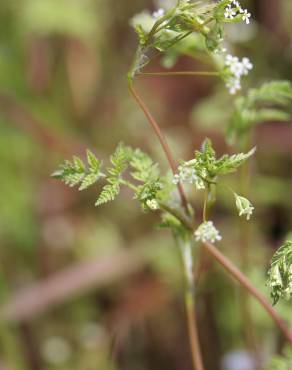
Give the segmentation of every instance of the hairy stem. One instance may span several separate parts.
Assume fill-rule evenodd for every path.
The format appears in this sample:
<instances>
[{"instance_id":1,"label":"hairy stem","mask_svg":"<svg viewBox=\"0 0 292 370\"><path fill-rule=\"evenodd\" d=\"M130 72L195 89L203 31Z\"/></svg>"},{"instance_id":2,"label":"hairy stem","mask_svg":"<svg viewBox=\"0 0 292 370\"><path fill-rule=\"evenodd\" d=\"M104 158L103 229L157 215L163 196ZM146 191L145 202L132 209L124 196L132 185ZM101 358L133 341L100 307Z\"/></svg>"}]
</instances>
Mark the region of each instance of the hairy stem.
<instances>
[{"instance_id":1,"label":"hairy stem","mask_svg":"<svg viewBox=\"0 0 292 370\"><path fill-rule=\"evenodd\" d=\"M219 76L220 74L219 72L199 71L179 71L175 72L142 72L137 74L137 75L144 76L154 76L152 77L159 76Z\"/></svg>"},{"instance_id":2,"label":"hairy stem","mask_svg":"<svg viewBox=\"0 0 292 370\"><path fill-rule=\"evenodd\" d=\"M199 340L197 323L195 309L195 295L194 293L195 289L194 284L193 267L192 248L192 244L190 239L188 240L177 240L181 251L184 269L185 275L185 305L188 325L188 329L190 342L190 347L191 351L194 370L204 370Z\"/></svg>"},{"instance_id":3,"label":"hairy stem","mask_svg":"<svg viewBox=\"0 0 292 370\"><path fill-rule=\"evenodd\" d=\"M173 173L175 174L177 169L176 163L173 157L167 142L158 124L150 112L148 108L142 99L136 91L133 86L133 82L129 82L129 90L131 94L134 98L137 103L144 113L148 121L155 132L165 153L166 156ZM185 209L187 213L189 212L187 199L184 191L182 186L179 182L177 186L180 196L182 205Z\"/></svg>"}]
</instances>

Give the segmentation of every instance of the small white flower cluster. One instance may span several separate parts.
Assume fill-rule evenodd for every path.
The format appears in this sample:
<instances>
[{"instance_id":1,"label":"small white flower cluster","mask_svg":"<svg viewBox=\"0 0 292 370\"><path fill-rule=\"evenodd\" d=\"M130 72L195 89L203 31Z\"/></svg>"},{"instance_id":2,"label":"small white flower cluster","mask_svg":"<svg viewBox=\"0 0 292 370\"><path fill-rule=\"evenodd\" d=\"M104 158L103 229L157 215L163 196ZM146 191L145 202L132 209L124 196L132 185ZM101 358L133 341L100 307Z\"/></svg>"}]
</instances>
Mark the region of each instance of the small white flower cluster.
<instances>
[{"instance_id":1,"label":"small white flower cluster","mask_svg":"<svg viewBox=\"0 0 292 370\"><path fill-rule=\"evenodd\" d=\"M239 216L247 215L246 216L247 220L249 220L253 212L254 208L249 200L243 197L238 195L235 192L236 206L239 212Z\"/></svg>"},{"instance_id":2,"label":"small white flower cluster","mask_svg":"<svg viewBox=\"0 0 292 370\"><path fill-rule=\"evenodd\" d=\"M226 86L229 90L230 94L234 95L237 91L241 89L241 77L244 76L248 75L249 71L253 69L253 65L249 59L249 58L245 57L240 61L238 57L230 55L227 55L225 59L225 65L229 70L231 74L226 83Z\"/></svg>"},{"instance_id":3,"label":"small white flower cluster","mask_svg":"<svg viewBox=\"0 0 292 370\"><path fill-rule=\"evenodd\" d=\"M195 232L194 234L196 238L196 241L208 242L215 243L216 241L220 241L222 238L219 232L214 225L212 221L209 221L202 223Z\"/></svg>"},{"instance_id":4,"label":"small white flower cluster","mask_svg":"<svg viewBox=\"0 0 292 370\"><path fill-rule=\"evenodd\" d=\"M250 23L251 13L249 13L247 9L243 9L240 4L239 1L235 0L230 0L229 4L226 6L224 16L228 19L233 19L239 14L241 14L242 20L248 24Z\"/></svg>"},{"instance_id":5,"label":"small white flower cluster","mask_svg":"<svg viewBox=\"0 0 292 370\"><path fill-rule=\"evenodd\" d=\"M186 183L191 184L196 186L197 190L200 190L205 189L205 185L203 180L199 177L196 170L192 167L196 162L196 160L192 160L188 162L186 162L178 167L178 174L175 174L173 180L173 184L177 185L179 183Z\"/></svg>"},{"instance_id":6,"label":"small white flower cluster","mask_svg":"<svg viewBox=\"0 0 292 370\"><path fill-rule=\"evenodd\" d=\"M146 202L146 204L149 208L150 210L154 211L159 209L159 205L157 201L158 200L152 199L150 200L149 198Z\"/></svg>"}]
</instances>

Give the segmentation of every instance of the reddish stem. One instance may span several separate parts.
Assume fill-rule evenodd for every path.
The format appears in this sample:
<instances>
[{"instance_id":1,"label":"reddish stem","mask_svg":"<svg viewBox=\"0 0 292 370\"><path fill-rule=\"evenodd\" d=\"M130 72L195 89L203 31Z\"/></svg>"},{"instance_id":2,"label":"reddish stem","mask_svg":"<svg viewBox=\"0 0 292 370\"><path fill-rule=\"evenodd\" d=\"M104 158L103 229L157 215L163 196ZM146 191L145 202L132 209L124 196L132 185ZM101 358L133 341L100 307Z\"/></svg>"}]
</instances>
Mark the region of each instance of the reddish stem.
<instances>
[{"instance_id":1,"label":"reddish stem","mask_svg":"<svg viewBox=\"0 0 292 370\"><path fill-rule=\"evenodd\" d=\"M177 170L177 166L175 161L173 157L167 142L158 124L155 119L150 112L148 108L137 92L134 88L132 83L130 81L129 85L129 89L131 94L140 107L144 113L148 121L151 125L157 136L164 151L172 171L175 174ZM180 182L177 186L179 192L182 205L188 214L188 204L186 196L183 188Z\"/></svg>"},{"instance_id":2,"label":"reddish stem","mask_svg":"<svg viewBox=\"0 0 292 370\"><path fill-rule=\"evenodd\" d=\"M213 245L209 243L203 243L204 246L207 252L221 264L237 281L241 283L244 288L259 301L259 302L275 322L284 335L288 342L292 344L292 334L278 314L265 297L265 296L258 291L244 274L228 259Z\"/></svg>"}]
</instances>

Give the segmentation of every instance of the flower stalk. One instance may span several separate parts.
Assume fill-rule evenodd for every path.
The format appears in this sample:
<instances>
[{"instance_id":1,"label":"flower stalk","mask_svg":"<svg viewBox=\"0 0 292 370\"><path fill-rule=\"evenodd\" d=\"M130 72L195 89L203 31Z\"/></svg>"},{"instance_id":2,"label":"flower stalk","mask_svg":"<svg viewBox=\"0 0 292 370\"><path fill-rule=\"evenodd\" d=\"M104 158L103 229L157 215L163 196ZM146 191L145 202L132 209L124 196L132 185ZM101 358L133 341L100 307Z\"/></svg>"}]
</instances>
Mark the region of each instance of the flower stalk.
<instances>
[{"instance_id":1,"label":"flower stalk","mask_svg":"<svg viewBox=\"0 0 292 370\"><path fill-rule=\"evenodd\" d=\"M161 76L206 76L220 76L220 74L219 72L201 71L175 71L171 72L141 72L136 75L141 76L154 76L152 77Z\"/></svg>"},{"instance_id":2,"label":"flower stalk","mask_svg":"<svg viewBox=\"0 0 292 370\"><path fill-rule=\"evenodd\" d=\"M181 238L177 238L177 243L181 252L184 272L185 282L184 296L186 313L188 325L188 330L193 364L195 370L204 370L200 346L195 306L195 289L194 282L193 265L192 246L191 235L188 239L182 240Z\"/></svg>"}]
</instances>

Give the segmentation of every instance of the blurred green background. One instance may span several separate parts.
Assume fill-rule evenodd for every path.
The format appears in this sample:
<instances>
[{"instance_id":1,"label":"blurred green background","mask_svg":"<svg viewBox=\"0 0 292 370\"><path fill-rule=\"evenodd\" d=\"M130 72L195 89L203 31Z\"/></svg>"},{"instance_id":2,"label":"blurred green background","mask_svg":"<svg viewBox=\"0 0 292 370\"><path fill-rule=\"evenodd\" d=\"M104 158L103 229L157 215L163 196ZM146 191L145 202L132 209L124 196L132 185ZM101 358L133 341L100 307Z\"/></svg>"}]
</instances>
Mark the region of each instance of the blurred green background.
<instances>
[{"instance_id":1,"label":"blurred green background","mask_svg":"<svg viewBox=\"0 0 292 370\"><path fill-rule=\"evenodd\" d=\"M102 158L107 158L119 141L147 151L167 169L165 158L143 115L127 93L126 73L136 47L136 37L129 25L129 19L136 13L146 8L153 12L155 3L143 0L2 0L0 6L0 254L1 258L0 281L1 306L0 341L0 370L116 370L189 370L191 365L182 295L182 273L178 254L169 233L154 229L159 220L156 214L143 214L126 190L117 201L96 209L94 205L98 189L82 194L49 178L59 163L74 154L85 155L85 149L89 148ZM208 370L228 369L237 370L254 370L283 348L283 339L265 312L252 299L248 301L250 315L246 318L242 305L242 292L213 261L207 259L207 267L198 284L198 314L204 361ZM265 285L266 273L271 255L292 230L292 126L288 123L269 122L257 127L252 136L259 149L252 168L251 198L256 207L246 271L258 289L269 295ZM212 138L219 153L226 151L224 132L232 107L231 101L221 81L201 78L150 78L139 81L137 87L159 120L177 158L189 159L206 135ZM250 57L255 67L247 86L256 86L265 80L292 79L292 2L285 0L259 0L248 2L255 19L250 28L228 29L229 40L236 43L236 51ZM220 247L238 266L243 265L239 245L239 223L234 217L233 207L223 191L213 215L224 237ZM291 305L282 302L276 309L292 326ZM188 58L181 58L178 68L190 69L201 66ZM201 197L193 194L193 202L199 214L201 210ZM160 61L156 60L150 69L161 70ZM240 367L246 361L246 367Z\"/></svg>"}]
</instances>

